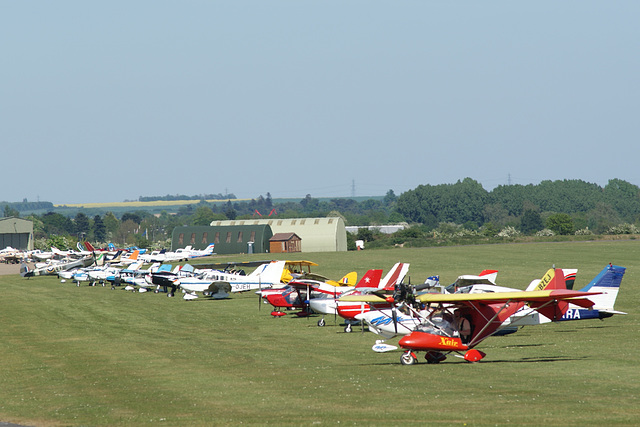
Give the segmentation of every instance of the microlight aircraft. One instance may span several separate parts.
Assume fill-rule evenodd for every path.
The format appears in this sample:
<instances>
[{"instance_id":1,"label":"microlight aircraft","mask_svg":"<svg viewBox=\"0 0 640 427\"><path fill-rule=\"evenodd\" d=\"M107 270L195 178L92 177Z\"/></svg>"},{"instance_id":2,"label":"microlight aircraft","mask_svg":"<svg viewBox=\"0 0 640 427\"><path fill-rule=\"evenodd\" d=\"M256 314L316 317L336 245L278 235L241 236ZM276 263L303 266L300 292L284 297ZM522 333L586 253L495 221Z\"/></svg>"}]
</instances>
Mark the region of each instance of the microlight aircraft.
<instances>
[{"instance_id":1,"label":"microlight aircraft","mask_svg":"<svg viewBox=\"0 0 640 427\"><path fill-rule=\"evenodd\" d=\"M427 294L417 295L415 299L429 307L428 316L411 332L399 340L398 344L405 350L401 357L401 363L407 365L417 363L416 353L420 351L426 352L425 358L428 363L438 363L446 359L447 354L454 353L470 362L476 362L484 358L485 353L474 349L477 345L497 331L504 321L527 305L553 321L560 319L566 312L570 303L583 308L591 308L594 303L587 298L598 294L591 292L574 291L565 289L564 277L560 268L556 270L545 290L539 291L501 292L474 294ZM396 348L378 343L373 347L374 351L385 352ZM383 299L374 295L368 295L367 301L375 302L375 298Z\"/></svg>"}]
</instances>

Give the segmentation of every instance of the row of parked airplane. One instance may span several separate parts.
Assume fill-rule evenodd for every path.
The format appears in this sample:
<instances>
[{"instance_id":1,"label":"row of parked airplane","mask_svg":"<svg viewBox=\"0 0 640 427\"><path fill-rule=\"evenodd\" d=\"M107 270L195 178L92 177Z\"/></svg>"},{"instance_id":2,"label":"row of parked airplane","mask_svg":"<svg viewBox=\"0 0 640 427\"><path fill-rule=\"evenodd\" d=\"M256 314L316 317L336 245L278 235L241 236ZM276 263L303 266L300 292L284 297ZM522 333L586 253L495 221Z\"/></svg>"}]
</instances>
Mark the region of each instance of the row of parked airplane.
<instances>
[{"instance_id":1,"label":"row of parked airplane","mask_svg":"<svg viewBox=\"0 0 640 427\"><path fill-rule=\"evenodd\" d=\"M215 299L226 298L232 293L254 290L275 309L270 314L278 317L287 313L283 310L298 310L297 315L321 314L318 326L324 326L326 315L344 318L346 332L350 332L354 324L367 325L369 331L382 336L371 349L381 353L402 349L401 364L413 364L417 362L416 352L424 351L427 363L438 363L451 353L473 363L480 360L486 355L475 347L490 336L512 333L522 327L557 321L603 319L620 313L614 306L625 268L609 264L581 290L573 290L578 270L552 268L540 279L535 280L524 290L496 285L498 270L486 270L477 275L461 275L451 286L441 286L438 276L432 276L419 285L405 284L409 263L396 263L383 278L382 269L370 269L358 282L356 272L351 272L336 282L310 272L309 267L316 264L306 261L262 261L242 263L172 265L167 262L188 260L213 253L213 247L194 252L187 248L170 253L140 254L141 250L123 251L97 251L88 244L74 254L66 253L66 258L30 269L23 265L21 273L24 277L55 273L63 280L73 280L78 286L83 282L123 287L127 290L164 292L170 297L180 290L185 300L198 298L198 294ZM245 274L243 268L257 267L249 274ZM398 338L397 345L388 344L387 340ZM61 253L51 250L58 258ZM144 270L144 264L152 264Z\"/></svg>"},{"instance_id":2,"label":"row of parked airplane","mask_svg":"<svg viewBox=\"0 0 640 427\"><path fill-rule=\"evenodd\" d=\"M559 321L601 319L624 313L613 309L626 268L609 264L592 280L580 290L573 290L577 269L551 269L540 279L533 280L525 291L496 285L497 270L486 270L477 275L461 275L452 285L445 287L440 285L438 276L429 277L424 284L414 286L403 283L409 264L397 263L383 279L381 270L369 270L355 286L329 287L317 282L303 279L291 281L284 289L263 291L262 295L274 307L273 316L284 315L283 309L299 309L300 316L315 313L323 315L317 326L325 325L324 315L340 316L346 323L345 332L350 332L355 321L366 324L369 331L382 336L371 349L381 353L396 350L400 347L404 350L401 357L401 364L413 364L417 362L416 352L424 350L427 363L438 363L451 353L472 362L481 360L486 354L474 348L488 337L516 332L521 327ZM399 338L398 346L385 343L391 338Z\"/></svg>"}]
</instances>

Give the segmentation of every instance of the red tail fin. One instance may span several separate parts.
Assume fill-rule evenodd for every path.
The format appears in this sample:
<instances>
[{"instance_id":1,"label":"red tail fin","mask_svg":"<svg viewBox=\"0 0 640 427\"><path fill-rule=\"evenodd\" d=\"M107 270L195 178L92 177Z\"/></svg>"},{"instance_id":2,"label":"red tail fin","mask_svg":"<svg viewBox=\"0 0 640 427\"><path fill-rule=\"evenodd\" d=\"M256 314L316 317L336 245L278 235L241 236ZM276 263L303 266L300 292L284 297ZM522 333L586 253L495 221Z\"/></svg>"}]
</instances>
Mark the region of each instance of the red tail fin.
<instances>
[{"instance_id":1,"label":"red tail fin","mask_svg":"<svg viewBox=\"0 0 640 427\"><path fill-rule=\"evenodd\" d=\"M386 290L393 290L396 284L399 284L404 278L407 272L409 267L409 263L396 263L392 269L387 274L381 282L379 287Z\"/></svg>"},{"instance_id":2,"label":"red tail fin","mask_svg":"<svg viewBox=\"0 0 640 427\"><path fill-rule=\"evenodd\" d=\"M546 274L543 277L536 290L553 290L566 289L566 281L562 269L557 268L548 270ZM553 321L560 319L567 311L569 304L567 301L556 301L556 302L542 308L537 308L536 310Z\"/></svg>"},{"instance_id":3,"label":"red tail fin","mask_svg":"<svg viewBox=\"0 0 640 427\"><path fill-rule=\"evenodd\" d=\"M365 274L360 280L356 286L356 288L375 288L379 286L380 280L382 276L382 269L370 269Z\"/></svg>"},{"instance_id":4,"label":"red tail fin","mask_svg":"<svg viewBox=\"0 0 640 427\"><path fill-rule=\"evenodd\" d=\"M95 252L96 251L94 247L89 243L91 242L86 241L84 244L87 250L93 252Z\"/></svg>"}]
</instances>

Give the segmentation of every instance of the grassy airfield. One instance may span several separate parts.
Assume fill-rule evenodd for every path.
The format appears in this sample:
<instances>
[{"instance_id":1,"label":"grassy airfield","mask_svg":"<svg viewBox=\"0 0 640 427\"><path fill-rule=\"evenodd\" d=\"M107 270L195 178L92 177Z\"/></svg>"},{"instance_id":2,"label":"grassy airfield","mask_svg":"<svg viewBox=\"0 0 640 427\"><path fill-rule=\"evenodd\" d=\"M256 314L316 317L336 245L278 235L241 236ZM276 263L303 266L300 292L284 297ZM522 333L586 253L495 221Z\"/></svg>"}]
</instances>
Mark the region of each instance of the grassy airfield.
<instances>
[{"instance_id":1,"label":"grassy airfield","mask_svg":"<svg viewBox=\"0 0 640 427\"><path fill-rule=\"evenodd\" d=\"M24 279L16 275L0 277L2 304L0 421L34 425L206 425L229 424L322 425L350 424L371 425L636 425L640 419L640 322L637 312L640 300L640 241L492 245L297 255L297 259L309 259L320 264L314 271L336 279L355 269L361 276L369 267L387 270L397 261L411 262L411 281L418 284L430 275L439 274L443 283L452 283L459 274L475 274L486 268L499 269L498 284L523 288L553 265L579 269L576 288L586 285L608 262L627 267L615 309L631 313L599 321L568 322L526 328L510 336L489 338L478 347L488 355L481 363L471 364L451 356L439 365L400 366L400 352L377 354L370 350L377 336L357 328L349 335L330 317L324 329L316 326L318 318L270 317L270 306L259 307L256 295L249 293L218 301L170 299L161 294L141 294L101 287L77 286L50 276ZM213 258L217 260L265 259L264 255Z\"/></svg>"}]
</instances>

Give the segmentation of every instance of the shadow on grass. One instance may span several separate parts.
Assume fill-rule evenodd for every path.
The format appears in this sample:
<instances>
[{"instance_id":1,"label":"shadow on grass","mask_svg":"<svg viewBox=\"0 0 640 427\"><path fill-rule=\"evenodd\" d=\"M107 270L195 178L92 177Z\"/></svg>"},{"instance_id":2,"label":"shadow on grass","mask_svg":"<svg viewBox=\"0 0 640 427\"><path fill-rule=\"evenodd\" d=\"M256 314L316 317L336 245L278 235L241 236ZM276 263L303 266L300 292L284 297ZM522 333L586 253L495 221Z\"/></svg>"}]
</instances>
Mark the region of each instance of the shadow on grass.
<instances>
[{"instance_id":1,"label":"shadow on grass","mask_svg":"<svg viewBox=\"0 0 640 427\"><path fill-rule=\"evenodd\" d=\"M436 365L467 365L474 364L517 363L539 363L560 362L575 361L587 359L587 356L579 357L555 356L539 357L533 357L513 359L483 360L479 362L468 362L462 359L455 357L448 356L447 360ZM400 365L399 356L396 361L393 361L381 363L363 363L355 366L387 366ZM430 365L421 359L417 365Z\"/></svg>"}]
</instances>

